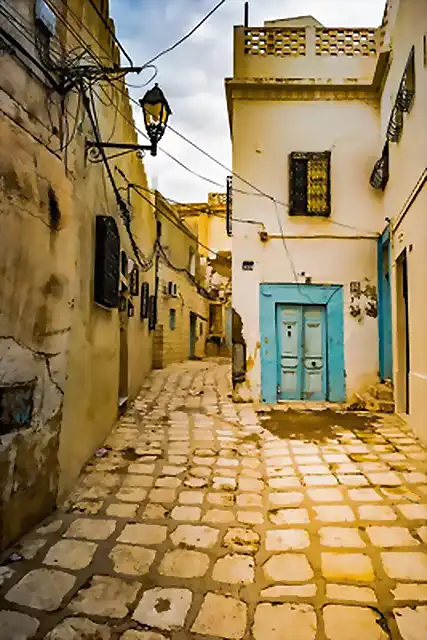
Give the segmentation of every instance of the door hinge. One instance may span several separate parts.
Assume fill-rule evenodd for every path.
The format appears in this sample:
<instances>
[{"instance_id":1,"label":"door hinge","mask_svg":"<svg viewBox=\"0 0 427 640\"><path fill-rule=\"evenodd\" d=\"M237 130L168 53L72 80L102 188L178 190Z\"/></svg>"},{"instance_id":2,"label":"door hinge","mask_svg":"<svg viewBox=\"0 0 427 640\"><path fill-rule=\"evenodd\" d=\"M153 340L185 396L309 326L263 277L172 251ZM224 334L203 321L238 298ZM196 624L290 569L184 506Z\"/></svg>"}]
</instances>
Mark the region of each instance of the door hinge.
<instances>
[{"instance_id":1,"label":"door hinge","mask_svg":"<svg viewBox=\"0 0 427 640\"><path fill-rule=\"evenodd\" d=\"M277 385L277 395L279 396L281 392L281 386L279 385Z\"/></svg>"}]
</instances>

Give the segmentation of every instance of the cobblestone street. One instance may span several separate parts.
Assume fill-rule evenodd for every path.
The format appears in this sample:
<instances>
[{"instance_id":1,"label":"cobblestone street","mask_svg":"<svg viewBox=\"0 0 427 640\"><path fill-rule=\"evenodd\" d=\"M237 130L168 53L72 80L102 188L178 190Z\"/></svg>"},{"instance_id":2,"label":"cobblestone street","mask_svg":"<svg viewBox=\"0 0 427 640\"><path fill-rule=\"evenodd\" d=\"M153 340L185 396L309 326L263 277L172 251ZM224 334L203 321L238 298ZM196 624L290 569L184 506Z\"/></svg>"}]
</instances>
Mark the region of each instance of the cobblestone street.
<instances>
[{"instance_id":1,"label":"cobblestone street","mask_svg":"<svg viewBox=\"0 0 427 640\"><path fill-rule=\"evenodd\" d=\"M21 640L29 638L121 640L175 640L213 638L267 640L381 640L385 639L426 640L427 634L427 452L395 416L316 411L304 414L276 410L256 413L252 405L232 405L228 362L216 360L175 365L153 374L136 402L88 466L67 504L6 554L0 567L0 640Z\"/></svg>"}]
</instances>

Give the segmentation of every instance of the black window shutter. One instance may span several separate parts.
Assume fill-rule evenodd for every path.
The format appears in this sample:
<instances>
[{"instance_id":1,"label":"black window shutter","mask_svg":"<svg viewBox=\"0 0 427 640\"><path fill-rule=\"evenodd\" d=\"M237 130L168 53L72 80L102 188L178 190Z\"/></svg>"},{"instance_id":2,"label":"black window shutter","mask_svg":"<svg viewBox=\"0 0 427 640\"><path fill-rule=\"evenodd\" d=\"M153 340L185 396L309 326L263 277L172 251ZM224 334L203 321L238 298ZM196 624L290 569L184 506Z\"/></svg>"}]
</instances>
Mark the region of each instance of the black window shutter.
<instances>
[{"instance_id":1,"label":"black window shutter","mask_svg":"<svg viewBox=\"0 0 427 640\"><path fill-rule=\"evenodd\" d=\"M151 331L155 329L156 323L156 298L154 295L150 295L148 301L148 310L149 326L149 330Z\"/></svg>"},{"instance_id":2,"label":"black window shutter","mask_svg":"<svg viewBox=\"0 0 427 640\"><path fill-rule=\"evenodd\" d=\"M307 159L305 158L297 157L296 154L290 154L290 174L289 178L290 190L290 195L289 199L290 203L290 214L293 215L307 214Z\"/></svg>"},{"instance_id":3,"label":"black window shutter","mask_svg":"<svg viewBox=\"0 0 427 640\"><path fill-rule=\"evenodd\" d=\"M108 308L118 308L119 298L120 266L120 237L116 222L112 216L96 216L96 223L95 271L94 284L94 295L96 303Z\"/></svg>"},{"instance_id":4,"label":"black window shutter","mask_svg":"<svg viewBox=\"0 0 427 640\"><path fill-rule=\"evenodd\" d=\"M148 317L149 307L149 285L147 282L143 282L141 286L141 300L140 315L141 319L145 319Z\"/></svg>"}]
</instances>

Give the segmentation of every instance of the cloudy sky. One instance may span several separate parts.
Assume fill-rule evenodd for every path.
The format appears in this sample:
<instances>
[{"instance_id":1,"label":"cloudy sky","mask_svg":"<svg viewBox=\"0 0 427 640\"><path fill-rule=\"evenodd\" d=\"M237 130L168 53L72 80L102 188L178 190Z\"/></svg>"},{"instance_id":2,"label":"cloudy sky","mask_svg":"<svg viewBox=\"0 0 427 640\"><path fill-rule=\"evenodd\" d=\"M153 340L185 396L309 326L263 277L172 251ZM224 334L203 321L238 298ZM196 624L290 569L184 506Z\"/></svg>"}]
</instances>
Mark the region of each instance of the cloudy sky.
<instances>
[{"instance_id":1,"label":"cloudy sky","mask_svg":"<svg viewBox=\"0 0 427 640\"><path fill-rule=\"evenodd\" d=\"M164 91L174 112L170 122L174 128L227 166L231 167L231 152L224 86L224 78L232 75L232 45L233 25L243 24L243 0L226 0L225 4L188 40L174 51L164 56L156 62L158 73L156 80ZM116 25L117 35L137 65L141 65L178 40L217 4L217 0L110 0L111 13ZM326 26L376 26L381 23L385 0L250 0L250 26L260 26L267 20L311 14ZM205 201L208 192L225 190L189 173L160 151L157 158L146 157L145 162L151 186L155 186L169 198L184 202ZM227 172L206 158L171 131L167 131L161 145L163 149L194 171L224 186ZM148 69L141 77L128 76L129 82L139 84L149 81L152 74ZM142 97L148 87L129 89L135 98ZM137 126L144 128L141 114L135 110Z\"/></svg>"}]
</instances>

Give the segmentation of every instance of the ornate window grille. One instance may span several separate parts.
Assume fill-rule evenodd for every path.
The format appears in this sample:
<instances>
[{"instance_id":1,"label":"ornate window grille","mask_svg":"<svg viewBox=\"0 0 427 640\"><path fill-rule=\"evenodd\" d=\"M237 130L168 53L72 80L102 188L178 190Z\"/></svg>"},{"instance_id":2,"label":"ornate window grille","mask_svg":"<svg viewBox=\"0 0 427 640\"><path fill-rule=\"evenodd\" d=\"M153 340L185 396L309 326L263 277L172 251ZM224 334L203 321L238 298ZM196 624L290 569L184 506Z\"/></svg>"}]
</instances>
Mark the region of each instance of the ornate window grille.
<instances>
[{"instance_id":1,"label":"ornate window grille","mask_svg":"<svg viewBox=\"0 0 427 640\"><path fill-rule=\"evenodd\" d=\"M396 103L393 108L388 126L387 133L387 140L390 142L399 142L403 128L403 113L397 105Z\"/></svg>"},{"instance_id":2,"label":"ornate window grille","mask_svg":"<svg viewBox=\"0 0 427 640\"><path fill-rule=\"evenodd\" d=\"M370 183L373 188L378 189L384 190L387 184L389 177L389 147L388 142L386 142L380 159L376 163L370 178Z\"/></svg>"},{"instance_id":3,"label":"ornate window grille","mask_svg":"<svg viewBox=\"0 0 427 640\"><path fill-rule=\"evenodd\" d=\"M409 112L411 108L415 94L415 50L413 46L406 66L401 82L396 100L396 104L402 112Z\"/></svg>"},{"instance_id":4,"label":"ornate window grille","mask_svg":"<svg viewBox=\"0 0 427 640\"><path fill-rule=\"evenodd\" d=\"M330 167L331 153L328 151L319 153L308 153L294 152L290 154L289 168L290 172L289 180L290 188L290 215L300 215L329 216L331 211L331 200Z\"/></svg>"}]
</instances>

